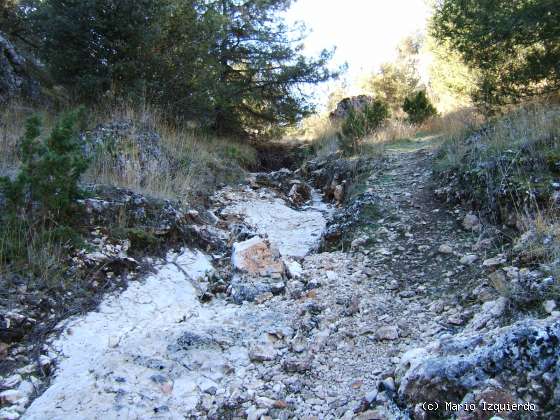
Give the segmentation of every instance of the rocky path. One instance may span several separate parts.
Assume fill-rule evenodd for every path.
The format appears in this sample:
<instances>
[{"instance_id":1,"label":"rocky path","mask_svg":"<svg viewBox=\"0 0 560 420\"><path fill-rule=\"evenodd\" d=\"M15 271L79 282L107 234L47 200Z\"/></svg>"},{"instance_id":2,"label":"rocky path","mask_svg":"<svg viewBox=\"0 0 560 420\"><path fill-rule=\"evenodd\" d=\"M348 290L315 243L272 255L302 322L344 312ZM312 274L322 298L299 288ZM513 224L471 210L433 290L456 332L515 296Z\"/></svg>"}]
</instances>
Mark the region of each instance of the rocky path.
<instances>
[{"instance_id":1,"label":"rocky path","mask_svg":"<svg viewBox=\"0 0 560 420\"><path fill-rule=\"evenodd\" d=\"M485 256L472 250L479 237L461 226L464 215L442 208L430 191L430 150L389 153L381 171L367 179L367 187L378 211L363 229L365 238L356 240L351 251L313 253L331 210L318 202L316 193L310 205L296 211L269 189L231 189L218 193L216 214L230 224L237 219L253 227L256 234L266 236L289 268L289 279L275 290L278 278L271 272L270 290L254 286L253 301L238 305L219 298L204 304L197 299L202 281L214 270L212 257L188 250L169 256L156 273L142 282L132 284L123 294L108 297L98 311L71 321L51 347L59 367L51 385L22 416L26 419L75 419L280 418L378 418L359 413L365 402L375 399L378 388L393 389L396 364L405 351L462 329L474 315L470 305L473 296L491 292L471 284L480 270L474 260ZM248 290L243 284L238 295L243 296ZM383 418L395 418L388 408Z\"/></svg>"}]
</instances>

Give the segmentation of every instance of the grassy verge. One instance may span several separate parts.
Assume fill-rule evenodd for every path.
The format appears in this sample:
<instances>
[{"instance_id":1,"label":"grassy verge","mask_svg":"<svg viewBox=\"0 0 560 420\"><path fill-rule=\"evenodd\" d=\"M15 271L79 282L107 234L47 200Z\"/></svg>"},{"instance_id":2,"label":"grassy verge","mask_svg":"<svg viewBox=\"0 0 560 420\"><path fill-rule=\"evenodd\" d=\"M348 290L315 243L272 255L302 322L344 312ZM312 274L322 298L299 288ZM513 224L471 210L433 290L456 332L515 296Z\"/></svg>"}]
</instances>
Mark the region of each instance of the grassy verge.
<instances>
[{"instance_id":1,"label":"grassy verge","mask_svg":"<svg viewBox=\"0 0 560 420\"><path fill-rule=\"evenodd\" d=\"M209 193L219 184L237 181L243 176L247 167L254 166L257 160L255 149L246 143L226 138L219 138L184 125L172 124L157 110L143 107L120 106L89 110L85 129L85 137L101 127L117 122L126 122L131 126L125 134L129 138L121 139L115 147L106 144L96 148L88 170L83 179L84 182L117 186L159 198L187 200ZM26 119L37 112L43 117L45 129L51 128L56 117L48 112L33 109L20 103L10 103L0 108L0 174L12 174L16 172L20 162L17 153L17 143L23 133ZM137 139L148 133L156 133L163 157L171 157L172 163L154 160L149 165L158 170L144 171L140 161L141 153Z\"/></svg>"},{"instance_id":2,"label":"grassy verge","mask_svg":"<svg viewBox=\"0 0 560 420\"><path fill-rule=\"evenodd\" d=\"M528 106L519 109L487 123L477 130L466 128L463 132L449 137L442 147L436 165L438 175L451 177L461 199L468 201L475 208L486 209L499 221L509 223L520 220L519 216L530 214L536 209L548 208L557 189L556 182L560 180L560 107Z\"/></svg>"},{"instance_id":3,"label":"grassy verge","mask_svg":"<svg viewBox=\"0 0 560 420\"><path fill-rule=\"evenodd\" d=\"M435 164L436 178L444 181L448 199L461 201L484 215L502 228L512 240L510 256L515 265L538 270L549 277L545 280L550 283L538 290L508 282L498 282L496 289L505 296L520 302L538 302L559 296L558 280L560 275L560 225L559 221L560 185L560 107L552 105L538 105L532 104L515 109L504 115L490 120L477 129L468 127L447 138L441 148ZM521 277L531 276L522 272Z\"/></svg>"}]
</instances>

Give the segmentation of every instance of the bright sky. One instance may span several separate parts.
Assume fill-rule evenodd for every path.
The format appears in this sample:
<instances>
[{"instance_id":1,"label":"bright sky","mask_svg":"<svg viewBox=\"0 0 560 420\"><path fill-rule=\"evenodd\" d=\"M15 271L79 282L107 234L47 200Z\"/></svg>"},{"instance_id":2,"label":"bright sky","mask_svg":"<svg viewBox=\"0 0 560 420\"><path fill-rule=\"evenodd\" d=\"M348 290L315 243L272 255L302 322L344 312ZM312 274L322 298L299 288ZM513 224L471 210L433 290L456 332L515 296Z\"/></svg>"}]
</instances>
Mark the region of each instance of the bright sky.
<instances>
[{"instance_id":1,"label":"bright sky","mask_svg":"<svg viewBox=\"0 0 560 420\"><path fill-rule=\"evenodd\" d=\"M426 0L297 0L287 15L287 22L302 21L311 32L305 43L305 54L315 55L324 48L336 47L335 64L348 63L349 67L346 77L350 86L360 74L377 70L381 63L394 59L396 46L401 39L416 32L424 30L429 11Z\"/></svg>"}]
</instances>

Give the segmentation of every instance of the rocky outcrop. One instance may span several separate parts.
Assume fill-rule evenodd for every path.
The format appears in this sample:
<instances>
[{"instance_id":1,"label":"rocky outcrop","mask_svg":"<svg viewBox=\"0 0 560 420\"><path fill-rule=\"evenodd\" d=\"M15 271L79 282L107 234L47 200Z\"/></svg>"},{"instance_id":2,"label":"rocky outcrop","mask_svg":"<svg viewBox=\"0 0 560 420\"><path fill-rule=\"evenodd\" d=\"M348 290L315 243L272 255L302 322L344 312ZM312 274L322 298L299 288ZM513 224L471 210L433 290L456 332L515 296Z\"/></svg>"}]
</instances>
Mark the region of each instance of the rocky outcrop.
<instances>
[{"instance_id":1,"label":"rocky outcrop","mask_svg":"<svg viewBox=\"0 0 560 420\"><path fill-rule=\"evenodd\" d=\"M31 76L29 69L31 65L25 57L19 53L14 45L3 32L0 32L0 104L14 98L25 98L33 100L39 99L40 95L40 86L38 81Z\"/></svg>"},{"instance_id":2,"label":"rocky outcrop","mask_svg":"<svg viewBox=\"0 0 560 420\"><path fill-rule=\"evenodd\" d=\"M338 103L336 109L330 113L329 118L332 120L343 120L348 117L350 110L353 110L358 112L362 111L365 106L369 104L373 101L373 97L365 95L357 95L359 96L349 97L344 99Z\"/></svg>"},{"instance_id":3,"label":"rocky outcrop","mask_svg":"<svg viewBox=\"0 0 560 420\"><path fill-rule=\"evenodd\" d=\"M531 409L524 412L517 410L509 410L517 414L532 418L557 418L560 414L560 322L556 316L541 321L533 320L516 323L512 326L484 333L467 333L440 340L427 347L409 351L402 357L400 366L397 370L399 386L398 391L399 397L412 406L426 402L438 403L440 407L440 414L449 415L457 411L445 403L460 404L477 404L483 399L488 403L532 404ZM478 414L472 413L461 418L475 419L480 413L480 409Z\"/></svg>"},{"instance_id":4,"label":"rocky outcrop","mask_svg":"<svg viewBox=\"0 0 560 420\"><path fill-rule=\"evenodd\" d=\"M116 170L122 175L138 177L140 185L147 174L173 171L174 160L162 145L161 135L147 124L139 124L129 120L116 120L109 123L102 124L90 131L82 134L83 147L87 156L91 157L100 156L104 159L111 159Z\"/></svg>"},{"instance_id":5,"label":"rocky outcrop","mask_svg":"<svg viewBox=\"0 0 560 420\"><path fill-rule=\"evenodd\" d=\"M345 200L347 193L353 182L371 171L371 163L364 159L360 159L352 160L340 158L336 153L324 159L315 159L307 162L303 167L303 173L311 179L315 187L321 190L324 194L327 201L333 201L340 204Z\"/></svg>"},{"instance_id":6,"label":"rocky outcrop","mask_svg":"<svg viewBox=\"0 0 560 420\"><path fill-rule=\"evenodd\" d=\"M115 235L127 238L130 242L130 250L133 255L143 255L147 253L163 253L171 246L185 244L204 249L223 250L227 241L226 237L213 227L207 215L202 215L196 210L187 208L178 202L153 198L124 189L104 186L97 186L87 189L94 197L85 199L79 202L83 207L85 214L85 222L91 226L103 226Z\"/></svg>"}]
</instances>

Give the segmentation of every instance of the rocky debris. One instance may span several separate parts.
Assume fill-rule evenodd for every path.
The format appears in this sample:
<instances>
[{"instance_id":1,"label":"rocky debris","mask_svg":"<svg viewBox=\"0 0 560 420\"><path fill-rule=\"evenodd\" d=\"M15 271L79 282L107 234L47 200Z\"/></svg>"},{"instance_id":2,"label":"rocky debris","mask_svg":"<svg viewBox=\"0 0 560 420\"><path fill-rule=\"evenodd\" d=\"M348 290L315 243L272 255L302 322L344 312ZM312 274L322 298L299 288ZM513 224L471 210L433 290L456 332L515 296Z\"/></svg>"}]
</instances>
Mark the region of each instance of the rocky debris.
<instances>
[{"instance_id":1,"label":"rocky debris","mask_svg":"<svg viewBox=\"0 0 560 420\"><path fill-rule=\"evenodd\" d=\"M41 100L41 88L39 82L32 75L31 69L38 67L31 61L18 51L15 46L4 33L0 31L0 103L4 103L13 98L19 99L24 98L34 101Z\"/></svg>"},{"instance_id":2,"label":"rocky debris","mask_svg":"<svg viewBox=\"0 0 560 420\"><path fill-rule=\"evenodd\" d=\"M0 411L0 418L5 419L18 419L25 410L32 396L37 390L41 383L36 377L30 375L27 379L23 380L20 375L13 375L13 376L3 381L3 385L11 385L10 388L0 392L0 407L4 407Z\"/></svg>"},{"instance_id":3,"label":"rocky debris","mask_svg":"<svg viewBox=\"0 0 560 420\"><path fill-rule=\"evenodd\" d=\"M558 387L560 371L558 362L560 350L560 322L556 318L540 321L527 321L517 323L511 326L481 334L466 334L440 340L426 348L411 350L402 357L398 370L399 395L410 406L427 401L439 402L443 408L446 401L458 404L466 401L473 392L479 395L489 387L502 389L517 402L534 404L535 411L525 413L531 416L541 415L550 418L557 416L558 412L560 391ZM441 414L450 415L453 411L443 409Z\"/></svg>"},{"instance_id":4,"label":"rocky debris","mask_svg":"<svg viewBox=\"0 0 560 420\"><path fill-rule=\"evenodd\" d=\"M441 254L451 254L453 253L453 249L450 245L446 244L442 244L438 249L438 252Z\"/></svg>"},{"instance_id":5,"label":"rocky debris","mask_svg":"<svg viewBox=\"0 0 560 420\"><path fill-rule=\"evenodd\" d=\"M89 186L87 192L94 197L79 201L85 211L86 220L88 225L98 227L97 231L104 232L111 230L106 236L124 236L132 255L138 254L143 255L149 252L154 253L166 251L164 243L168 246L186 244L204 249L216 251L224 251L229 237L214 227L215 221L210 219L207 213L202 216L196 209L190 209L178 202L153 198L121 188L102 186ZM122 219L127 221L123 227Z\"/></svg>"},{"instance_id":6,"label":"rocky debris","mask_svg":"<svg viewBox=\"0 0 560 420\"><path fill-rule=\"evenodd\" d=\"M476 238L459 227L463 212L459 209L441 208L426 187L430 176L428 152L391 155L381 166L368 163L370 173L358 179L362 193L349 193L329 224L329 231L338 234L338 241L345 238L344 251L312 253L324 229L331 210L317 202L320 197L314 189L308 202L297 208L287 196L298 175L285 169L270 177L257 175L246 185L222 188L210 201L212 219L186 211L187 225L202 227L211 236L219 235L233 251L166 259L145 282L131 284L127 290L104 301L99 311L74 320L53 345L52 363L59 364L51 387L27 410L27 419L39 419L78 412L93 416L100 411L115 418L124 412L133 417L208 418L380 418L385 419L430 418L419 403L424 396L456 401L522 401L529 397L538 404L547 398L555 405L553 393L557 383L557 325L550 319L505 326L515 318L512 301L499 296L486 275L501 275L506 285L517 272L504 266L506 262L490 267L461 263L462 258L471 254ZM334 167L347 168L353 163L332 161L308 163L303 171L328 191L347 180L346 193L355 187L342 169L338 178L327 174ZM233 267L219 269L221 293L202 305L199 289L213 284L205 269L221 261ZM440 244L448 244L452 254L438 253ZM284 274L265 268L282 263ZM192 266L199 261L198 273L191 273ZM482 250L475 255L486 257Z\"/></svg>"},{"instance_id":7,"label":"rocky debris","mask_svg":"<svg viewBox=\"0 0 560 420\"><path fill-rule=\"evenodd\" d=\"M264 173L258 173L250 175L249 180L251 187L257 189L263 186L273 189L278 193L285 196L288 202L292 205L297 208L301 207L312 199L312 189L308 184L301 176L301 171L297 171L293 172L285 168L274 172Z\"/></svg>"},{"instance_id":8,"label":"rocky debris","mask_svg":"<svg viewBox=\"0 0 560 420\"><path fill-rule=\"evenodd\" d=\"M285 271L284 263L280 257L279 252L272 247L269 242L257 236L244 242L233 244L232 265L240 274L234 276L231 282L230 293L236 303L241 303L245 301L255 301L259 303L269 300L270 296L283 292L285 287L284 279Z\"/></svg>"},{"instance_id":9,"label":"rocky debris","mask_svg":"<svg viewBox=\"0 0 560 420\"><path fill-rule=\"evenodd\" d=\"M466 329L469 330L479 330L485 327L487 328L498 327L501 323L501 318L504 314L507 308L508 300L501 296L498 300L485 302L469 323Z\"/></svg>"},{"instance_id":10,"label":"rocky debris","mask_svg":"<svg viewBox=\"0 0 560 420\"><path fill-rule=\"evenodd\" d=\"M329 219L325 233L323 234L321 248L325 250L329 249L342 243L352 248L352 242L357 249L366 243L367 239L360 235L356 238L364 224L371 223L371 217L377 214L376 206L379 200L378 196L371 192L366 192L357 196L350 205L343 207L338 211Z\"/></svg>"},{"instance_id":11,"label":"rocky debris","mask_svg":"<svg viewBox=\"0 0 560 420\"><path fill-rule=\"evenodd\" d=\"M272 246L278 249L282 257L301 258L317 248L326 225L326 219L331 212L330 207L321 201L321 196L313 190L311 202L299 209L293 208L286 204L289 200L278 193L267 188L262 188L256 191L249 187L244 187L237 189L225 188L212 197L215 206L221 209L217 213L224 221L237 224L242 219L247 226L253 226L256 234L267 238Z\"/></svg>"},{"instance_id":12,"label":"rocky debris","mask_svg":"<svg viewBox=\"0 0 560 420\"><path fill-rule=\"evenodd\" d=\"M174 202L154 199L119 188L89 187L87 197L79 202L81 209L80 223L84 230L83 238L86 245L80 249L71 249L65 262L68 268L67 275L72 281L60 286L36 287L34 280L18 275L0 275L0 286L6 293L0 303L0 392L18 389L16 384L10 384L9 378L21 374L24 383L30 376L41 377L52 373L56 363L37 338L49 332L70 313L89 311L106 294L121 292L150 267L162 263L168 249L189 243L214 252L217 267L229 257L220 253L227 247L228 237L211 225L195 210ZM207 300L216 294L225 294L228 286L220 274L204 272L201 278L191 279L195 284L198 298ZM21 413L28 402L24 397L19 404L16 412ZM13 417L9 408L9 413L0 416Z\"/></svg>"},{"instance_id":13,"label":"rocky debris","mask_svg":"<svg viewBox=\"0 0 560 420\"><path fill-rule=\"evenodd\" d=\"M351 109L356 112L361 112L367 104L371 104L374 99L373 97L365 95L359 95L357 96L345 98L338 103L336 109L330 113L329 118L332 120L343 120L347 118Z\"/></svg>"},{"instance_id":14,"label":"rocky debris","mask_svg":"<svg viewBox=\"0 0 560 420\"><path fill-rule=\"evenodd\" d=\"M228 290L234 302L241 305L244 302L255 302L259 301L262 303L270 294L274 295L283 293L285 289L285 282L282 280L275 280L270 278L239 275L234 275L230 282Z\"/></svg>"},{"instance_id":15,"label":"rocky debris","mask_svg":"<svg viewBox=\"0 0 560 420\"><path fill-rule=\"evenodd\" d=\"M538 270L531 270L527 268L520 269L514 266L507 266L490 273L489 277L490 283L501 295L506 296L515 304L523 306L532 304L543 301L552 294L555 286L555 281L553 277L547 276L542 272Z\"/></svg>"},{"instance_id":16,"label":"rocky debris","mask_svg":"<svg viewBox=\"0 0 560 420\"><path fill-rule=\"evenodd\" d=\"M287 168L283 168L276 171L270 172L260 172L253 174L253 178L250 178L250 181L254 189L264 186L265 187L273 187L279 190L284 192L289 191L290 185L290 181L294 179L295 175L294 172Z\"/></svg>"},{"instance_id":17,"label":"rocky debris","mask_svg":"<svg viewBox=\"0 0 560 420\"><path fill-rule=\"evenodd\" d=\"M311 179L315 187L322 191L327 201L333 201L338 204L342 204L347 197L347 192L355 182L360 180L372 171L377 163L364 159L344 159L335 154L328 157L324 160L317 159L306 162L301 171Z\"/></svg>"}]
</instances>

